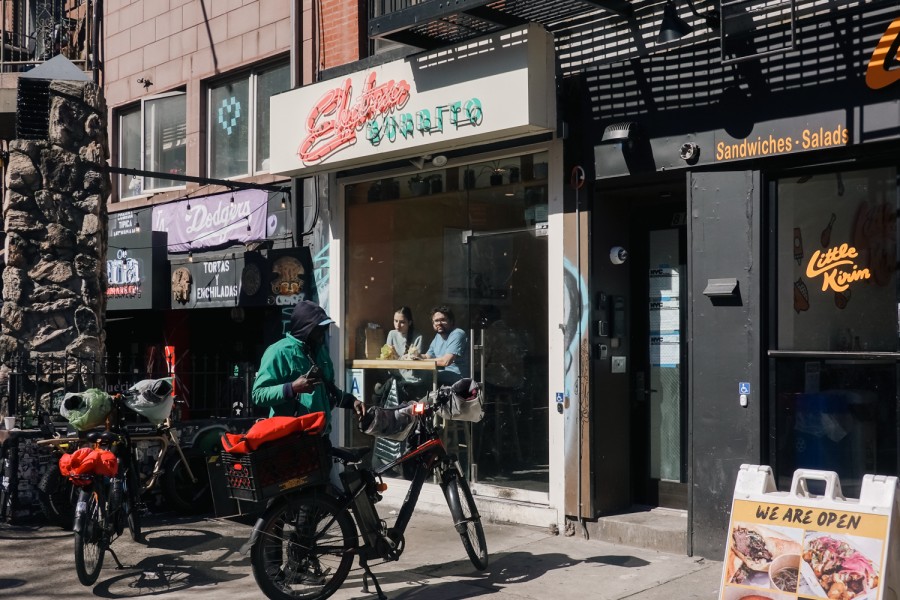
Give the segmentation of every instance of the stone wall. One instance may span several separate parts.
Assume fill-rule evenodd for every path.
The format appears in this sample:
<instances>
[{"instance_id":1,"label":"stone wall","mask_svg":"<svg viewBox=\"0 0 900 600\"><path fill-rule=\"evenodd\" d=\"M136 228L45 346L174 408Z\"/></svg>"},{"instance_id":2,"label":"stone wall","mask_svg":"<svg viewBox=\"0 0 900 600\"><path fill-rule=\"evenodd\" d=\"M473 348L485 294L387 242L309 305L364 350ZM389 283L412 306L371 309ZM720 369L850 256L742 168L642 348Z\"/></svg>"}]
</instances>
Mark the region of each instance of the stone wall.
<instances>
[{"instance_id":1,"label":"stone wall","mask_svg":"<svg viewBox=\"0 0 900 600\"><path fill-rule=\"evenodd\" d=\"M18 139L10 142L3 215L6 234L6 265L3 275L0 347L0 357L25 356L32 362L69 362L69 382L58 375L35 375L22 391L28 404L38 400L47 409L50 393L76 382L95 386L91 365L104 353L105 337L104 331L107 233L106 199L110 190L109 176L103 169L109 156L107 143L106 108L101 89L92 82L51 81L49 127L47 140ZM3 364L8 369L8 357Z\"/></svg>"}]
</instances>

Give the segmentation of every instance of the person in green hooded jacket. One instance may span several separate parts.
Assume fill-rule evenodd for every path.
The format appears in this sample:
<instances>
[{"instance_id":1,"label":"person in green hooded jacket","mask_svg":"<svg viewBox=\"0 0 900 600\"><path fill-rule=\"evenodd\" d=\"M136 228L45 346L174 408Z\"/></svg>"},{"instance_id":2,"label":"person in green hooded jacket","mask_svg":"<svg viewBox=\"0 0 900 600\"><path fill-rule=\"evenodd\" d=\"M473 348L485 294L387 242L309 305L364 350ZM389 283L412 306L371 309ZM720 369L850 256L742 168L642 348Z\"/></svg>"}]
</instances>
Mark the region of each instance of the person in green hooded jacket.
<instances>
[{"instance_id":1,"label":"person in green hooded jacket","mask_svg":"<svg viewBox=\"0 0 900 600\"><path fill-rule=\"evenodd\" d=\"M334 367L325 343L328 326L334 322L319 305L307 300L298 302L292 312L289 331L284 338L270 345L263 354L252 392L252 401L258 406L270 408L270 416L297 416L321 411L325 413L328 424L326 430L331 431L331 410L336 406L353 409L360 417L364 411L364 405L352 395L341 391L334 383Z\"/></svg>"}]
</instances>

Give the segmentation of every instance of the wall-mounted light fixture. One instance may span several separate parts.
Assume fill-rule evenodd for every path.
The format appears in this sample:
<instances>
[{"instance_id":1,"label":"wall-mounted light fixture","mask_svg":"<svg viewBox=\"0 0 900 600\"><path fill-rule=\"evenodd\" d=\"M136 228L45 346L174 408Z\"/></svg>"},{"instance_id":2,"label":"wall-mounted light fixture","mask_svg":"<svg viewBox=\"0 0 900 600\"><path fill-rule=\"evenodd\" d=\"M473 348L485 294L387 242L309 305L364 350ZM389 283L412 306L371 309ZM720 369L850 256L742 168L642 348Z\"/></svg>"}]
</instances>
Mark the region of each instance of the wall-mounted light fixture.
<instances>
[{"instance_id":1,"label":"wall-mounted light fixture","mask_svg":"<svg viewBox=\"0 0 900 600\"><path fill-rule=\"evenodd\" d=\"M624 143L622 142L633 141L638 138L638 127L636 122L623 122L609 125L605 129L601 137L600 143L605 144Z\"/></svg>"},{"instance_id":2,"label":"wall-mounted light fixture","mask_svg":"<svg viewBox=\"0 0 900 600\"><path fill-rule=\"evenodd\" d=\"M659 32L656 39L656 43L664 43L673 41L686 35L692 31L690 25L678 16L675 0L667 0L664 9Z\"/></svg>"},{"instance_id":3,"label":"wall-mounted light fixture","mask_svg":"<svg viewBox=\"0 0 900 600\"><path fill-rule=\"evenodd\" d=\"M409 159L410 163L415 167L421 171L424 167L426 162L431 162L434 167L442 167L446 165L448 161L447 157L444 155L433 156L428 154L422 156Z\"/></svg>"}]
</instances>

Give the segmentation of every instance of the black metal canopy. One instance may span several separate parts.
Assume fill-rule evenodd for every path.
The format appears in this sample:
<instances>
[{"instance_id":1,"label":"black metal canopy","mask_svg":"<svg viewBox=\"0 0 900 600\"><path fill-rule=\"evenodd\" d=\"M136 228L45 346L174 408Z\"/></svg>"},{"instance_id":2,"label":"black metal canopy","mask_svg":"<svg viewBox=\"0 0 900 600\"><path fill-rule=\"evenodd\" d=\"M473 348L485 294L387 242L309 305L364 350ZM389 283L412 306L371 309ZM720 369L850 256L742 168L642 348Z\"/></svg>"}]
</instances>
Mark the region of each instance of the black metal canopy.
<instances>
[{"instance_id":1,"label":"black metal canopy","mask_svg":"<svg viewBox=\"0 0 900 600\"><path fill-rule=\"evenodd\" d=\"M631 14L632 6L628 0L426 0L395 10L390 9L383 0L373 0L382 3L382 10L374 11L380 15L369 19L369 37L388 40L426 49L432 49L456 43L504 29L529 23L538 23L552 30L553 24L601 10L625 17Z\"/></svg>"}]
</instances>

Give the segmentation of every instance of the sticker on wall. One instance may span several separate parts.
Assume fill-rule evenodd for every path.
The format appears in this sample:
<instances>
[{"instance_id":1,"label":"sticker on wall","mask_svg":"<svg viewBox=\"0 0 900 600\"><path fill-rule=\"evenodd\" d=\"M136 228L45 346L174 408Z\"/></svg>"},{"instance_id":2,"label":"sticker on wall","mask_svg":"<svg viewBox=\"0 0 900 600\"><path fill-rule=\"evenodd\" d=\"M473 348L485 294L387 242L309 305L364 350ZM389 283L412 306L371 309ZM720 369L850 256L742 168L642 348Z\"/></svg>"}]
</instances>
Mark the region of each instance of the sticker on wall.
<instances>
[{"instance_id":1,"label":"sticker on wall","mask_svg":"<svg viewBox=\"0 0 900 600\"><path fill-rule=\"evenodd\" d=\"M820 241L823 248L828 246L830 243L832 229L836 219L836 214L832 213L829 222L825 228L822 232L820 237Z\"/></svg>"},{"instance_id":2,"label":"sticker on wall","mask_svg":"<svg viewBox=\"0 0 900 600\"><path fill-rule=\"evenodd\" d=\"M238 119L241 117L241 103L233 96L229 98L223 99L222 104L218 109L218 123L226 132L229 137L237 126Z\"/></svg>"},{"instance_id":3,"label":"sticker on wall","mask_svg":"<svg viewBox=\"0 0 900 600\"><path fill-rule=\"evenodd\" d=\"M848 289L841 292L835 292L835 304L837 308L842 310L845 309L851 297L851 291L852 290Z\"/></svg>"},{"instance_id":4,"label":"sticker on wall","mask_svg":"<svg viewBox=\"0 0 900 600\"><path fill-rule=\"evenodd\" d=\"M802 239L801 230L798 226L794 228L793 243L793 256L799 266L802 261L804 255L802 243Z\"/></svg>"},{"instance_id":5,"label":"sticker on wall","mask_svg":"<svg viewBox=\"0 0 900 600\"><path fill-rule=\"evenodd\" d=\"M808 289L805 283L799 277L794 284L794 303L793 301L794 310L799 314L800 312L808 310L810 306Z\"/></svg>"},{"instance_id":6,"label":"sticker on wall","mask_svg":"<svg viewBox=\"0 0 900 600\"><path fill-rule=\"evenodd\" d=\"M172 274L171 285L173 296L173 301L183 304L185 304L191 299L192 277L190 271L186 268L182 267L174 270Z\"/></svg>"}]
</instances>

